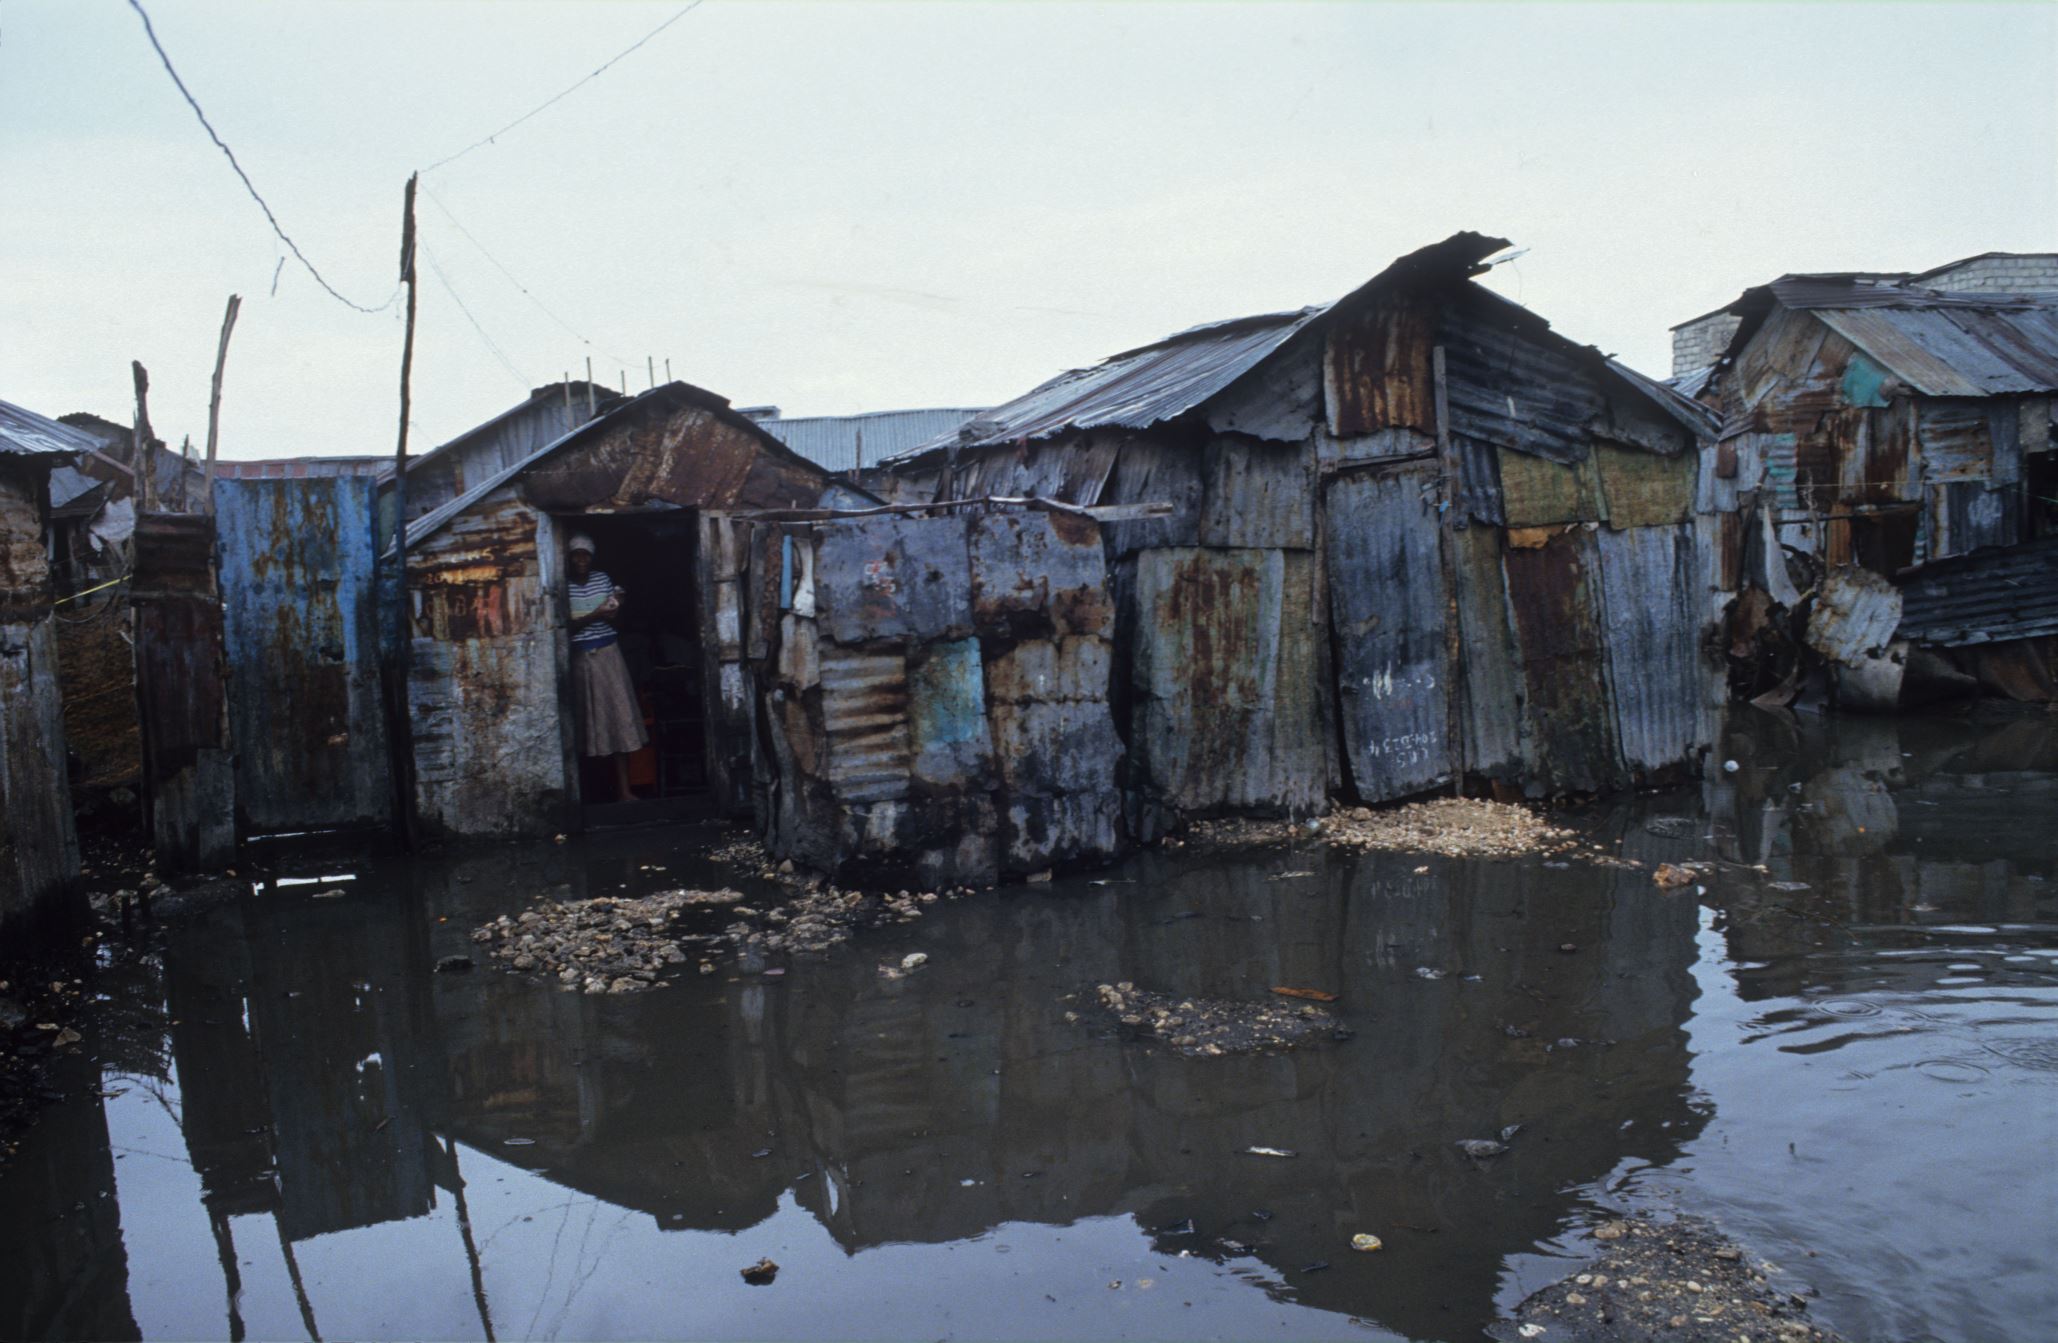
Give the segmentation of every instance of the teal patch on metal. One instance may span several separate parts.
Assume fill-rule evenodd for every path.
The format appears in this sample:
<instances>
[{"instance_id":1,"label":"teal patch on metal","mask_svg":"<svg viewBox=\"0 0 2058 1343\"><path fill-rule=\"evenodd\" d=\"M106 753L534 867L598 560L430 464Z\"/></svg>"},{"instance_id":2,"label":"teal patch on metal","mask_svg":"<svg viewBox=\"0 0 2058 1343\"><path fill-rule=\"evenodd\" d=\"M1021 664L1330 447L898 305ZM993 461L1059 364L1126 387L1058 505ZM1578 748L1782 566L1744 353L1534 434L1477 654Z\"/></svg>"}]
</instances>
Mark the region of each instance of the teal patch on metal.
<instances>
[{"instance_id":1,"label":"teal patch on metal","mask_svg":"<svg viewBox=\"0 0 2058 1343\"><path fill-rule=\"evenodd\" d=\"M1886 370L1863 354L1854 351L1841 381L1841 393L1846 404L1853 407L1868 407L1885 408L1890 404L1881 391L1888 375Z\"/></svg>"}]
</instances>

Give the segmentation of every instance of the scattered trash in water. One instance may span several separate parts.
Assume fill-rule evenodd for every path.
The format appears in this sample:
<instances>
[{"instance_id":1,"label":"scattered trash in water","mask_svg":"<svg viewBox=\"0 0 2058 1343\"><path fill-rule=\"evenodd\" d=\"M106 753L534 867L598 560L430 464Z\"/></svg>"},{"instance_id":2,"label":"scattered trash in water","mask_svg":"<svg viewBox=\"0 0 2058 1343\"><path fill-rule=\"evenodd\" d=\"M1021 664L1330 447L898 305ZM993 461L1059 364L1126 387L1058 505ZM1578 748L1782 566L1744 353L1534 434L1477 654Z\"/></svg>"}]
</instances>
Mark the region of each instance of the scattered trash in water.
<instances>
[{"instance_id":1,"label":"scattered trash in water","mask_svg":"<svg viewBox=\"0 0 2058 1343\"><path fill-rule=\"evenodd\" d=\"M768 1285L773 1281L779 1271L779 1265L768 1258L761 1258L758 1262L739 1271L743 1281L750 1285Z\"/></svg>"},{"instance_id":2,"label":"scattered trash in water","mask_svg":"<svg viewBox=\"0 0 2058 1343\"><path fill-rule=\"evenodd\" d=\"M904 972L910 972L920 967L928 962L929 958L926 953L918 952L912 952L903 957L900 967Z\"/></svg>"},{"instance_id":3,"label":"scattered trash in water","mask_svg":"<svg viewBox=\"0 0 2058 1343\"><path fill-rule=\"evenodd\" d=\"M1786 892L1801 891L1811 889L1809 883L1798 881L1783 880L1766 883L1769 889Z\"/></svg>"},{"instance_id":4,"label":"scattered trash in water","mask_svg":"<svg viewBox=\"0 0 2058 1343\"><path fill-rule=\"evenodd\" d=\"M1669 863L1661 863L1653 873L1653 882L1660 887L1672 888L1686 885L1694 882L1694 873L1689 869Z\"/></svg>"},{"instance_id":5,"label":"scattered trash in water","mask_svg":"<svg viewBox=\"0 0 2058 1343\"><path fill-rule=\"evenodd\" d=\"M1486 1160L1505 1154L1509 1149L1505 1143L1499 1141L1486 1139L1468 1139L1457 1141L1454 1145L1466 1156L1475 1160Z\"/></svg>"},{"instance_id":6,"label":"scattered trash in water","mask_svg":"<svg viewBox=\"0 0 2058 1343\"><path fill-rule=\"evenodd\" d=\"M1297 1156L1297 1152L1292 1150L1266 1146L1252 1146L1244 1149L1245 1154L1257 1156L1277 1158L1291 1158Z\"/></svg>"},{"instance_id":7,"label":"scattered trash in water","mask_svg":"<svg viewBox=\"0 0 2058 1343\"><path fill-rule=\"evenodd\" d=\"M503 1145L511 1147L524 1147L534 1145L535 1139L520 1137L511 1137L503 1140Z\"/></svg>"},{"instance_id":8,"label":"scattered trash in water","mask_svg":"<svg viewBox=\"0 0 2058 1343\"><path fill-rule=\"evenodd\" d=\"M1432 981L1444 979L1447 972L1426 966L1418 966L1414 973L1420 979Z\"/></svg>"},{"instance_id":9,"label":"scattered trash in water","mask_svg":"<svg viewBox=\"0 0 2058 1343\"><path fill-rule=\"evenodd\" d=\"M1294 1047L1316 1034L1330 1032L1340 1024L1335 1016L1320 1006L1289 1007L1269 1000L1255 1003L1224 999L1180 998L1139 988L1126 980L1118 984L1100 984L1094 992L1099 1003L1123 1027L1160 1040L1189 1057L1210 1057Z\"/></svg>"},{"instance_id":10,"label":"scattered trash in water","mask_svg":"<svg viewBox=\"0 0 2058 1343\"><path fill-rule=\"evenodd\" d=\"M1383 1241L1376 1235L1368 1233L1357 1233L1351 1237L1351 1246L1354 1251L1363 1252L1375 1252L1383 1248Z\"/></svg>"},{"instance_id":11,"label":"scattered trash in water","mask_svg":"<svg viewBox=\"0 0 2058 1343\"><path fill-rule=\"evenodd\" d=\"M1338 1002L1339 994L1322 990L1292 987L1272 987L1271 992L1276 995L1325 1003Z\"/></svg>"}]
</instances>

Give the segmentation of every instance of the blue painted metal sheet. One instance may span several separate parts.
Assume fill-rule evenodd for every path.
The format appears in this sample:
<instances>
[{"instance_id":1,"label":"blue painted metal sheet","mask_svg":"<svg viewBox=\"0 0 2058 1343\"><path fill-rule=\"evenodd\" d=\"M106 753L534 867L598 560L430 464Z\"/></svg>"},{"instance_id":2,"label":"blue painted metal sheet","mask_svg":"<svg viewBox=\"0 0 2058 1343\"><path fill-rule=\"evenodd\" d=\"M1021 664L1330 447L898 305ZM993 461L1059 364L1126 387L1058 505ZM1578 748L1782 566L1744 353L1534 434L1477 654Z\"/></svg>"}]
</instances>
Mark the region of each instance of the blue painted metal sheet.
<instances>
[{"instance_id":1,"label":"blue painted metal sheet","mask_svg":"<svg viewBox=\"0 0 2058 1343\"><path fill-rule=\"evenodd\" d=\"M216 503L231 726L237 753L237 794L244 825L250 834L388 823L391 812L388 743L380 696L376 606L375 481L362 476L295 480L217 481Z\"/></svg>"},{"instance_id":2,"label":"blue painted metal sheet","mask_svg":"<svg viewBox=\"0 0 2058 1343\"><path fill-rule=\"evenodd\" d=\"M1431 462L1391 470L1369 471L1339 478L1329 488L1326 534L1344 742L1356 791L1366 801L1383 801L1422 791L1450 778L1449 701L1452 679L1445 633L1447 600L1441 561L1438 519L1431 493L1437 467Z\"/></svg>"}]
</instances>

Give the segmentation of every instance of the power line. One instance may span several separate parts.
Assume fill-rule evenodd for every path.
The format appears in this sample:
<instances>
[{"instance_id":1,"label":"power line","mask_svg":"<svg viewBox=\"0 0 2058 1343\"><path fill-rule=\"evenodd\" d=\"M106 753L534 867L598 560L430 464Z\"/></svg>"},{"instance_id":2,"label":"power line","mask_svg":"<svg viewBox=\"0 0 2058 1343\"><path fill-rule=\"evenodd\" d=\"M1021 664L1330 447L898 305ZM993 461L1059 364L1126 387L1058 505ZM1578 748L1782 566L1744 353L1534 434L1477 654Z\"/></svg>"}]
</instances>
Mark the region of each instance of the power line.
<instances>
[{"instance_id":1,"label":"power line","mask_svg":"<svg viewBox=\"0 0 2058 1343\"><path fill-rule=\"evenodd\" d=\"M701 5L705 0L693 1L624 50L567 88L493 133L455 153L428 165L422 172L431 172L488 144L532 118L599 76L612 66L641 47Z\"/></svg>"},{"instance_id":2,"label":"power line","mask_svg":"<svg viewBox=\"0 0 2058 1343\"><path fill-rule=\"evenodd\" d=\"M148 38L169 75L214 143L226 157L248 192L260 207L274 232L326 292L353 310L374 315L390 307L400 292L397 284L393 296L377 307L361 305L346 297L330 284L283 229L270 206L257 190L229 147L218 134L176 70L157 37L150 19L139 0L127 0L141 19Z\"/></svg>"},{"instance_id":3,"label":"power line","mask_svg":"<svg viewBox=\"0 0 2058 1343\"><path fill-rule=\"evenodd\" d=\"M625 364L630 362L606 351L572 326L539 298L487 249L432 191L423 186L422 191L464 237L526 297L565 331L589 348L615 362Z\"/></svg>"},{"instance_id":4,"label":"power line","mask_svg":"<svg viewBox=\"0 0 2058 1343\"><path fill-rule=\"evenodd\" d=\"M461 298L431 252L424 245L422 251L431 269L485 345L508 373L525 390L532 387L532 381L517 368L502 348L495 342Z\"/></svg>"}]
</instances>

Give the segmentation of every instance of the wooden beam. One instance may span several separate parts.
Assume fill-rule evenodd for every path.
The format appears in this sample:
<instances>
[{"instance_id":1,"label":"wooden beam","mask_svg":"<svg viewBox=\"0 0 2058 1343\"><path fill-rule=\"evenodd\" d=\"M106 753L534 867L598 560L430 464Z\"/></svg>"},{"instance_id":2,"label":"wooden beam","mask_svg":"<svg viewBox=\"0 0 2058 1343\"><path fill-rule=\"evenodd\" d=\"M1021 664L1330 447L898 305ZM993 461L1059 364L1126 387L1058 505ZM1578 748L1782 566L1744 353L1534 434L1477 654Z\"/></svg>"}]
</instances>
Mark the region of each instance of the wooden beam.
<instances>
[{"instance_id":1,"label":"wooden beam","mask_svg":"<svg viewBox=\"0 0 2058 1343\"><path fill-rule=\"evenodd\" d=\"M216 467L219 432L219 415L226 355L231 334L240 309L240 295L231 294L228 299L218 344L217 358L212 378L206 449L205 478L205 509L210 513L214 511L213 489Z\"/></svg>"}]
</instances>

